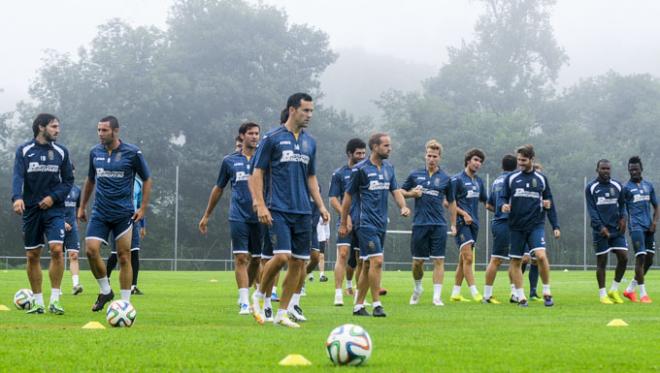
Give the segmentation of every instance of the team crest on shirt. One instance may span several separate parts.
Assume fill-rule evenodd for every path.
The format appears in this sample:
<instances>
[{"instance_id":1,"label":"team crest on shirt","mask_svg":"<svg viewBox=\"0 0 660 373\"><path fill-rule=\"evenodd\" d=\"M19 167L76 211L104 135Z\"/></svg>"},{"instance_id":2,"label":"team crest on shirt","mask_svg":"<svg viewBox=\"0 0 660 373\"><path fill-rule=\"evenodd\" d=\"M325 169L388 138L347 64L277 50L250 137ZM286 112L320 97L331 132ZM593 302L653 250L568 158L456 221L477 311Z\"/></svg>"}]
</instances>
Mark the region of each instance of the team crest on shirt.
<instances>
[{"instance_id":1,"label":"team crest on shirt","mask_svg":"<svg viewBox=\"0 0 660 373\"><path fill-rule=\"evenodd\" d=\"M610 187L610 193L613 197L615 195L615 191L613 187Z\"/></svg>"},{"instance_id":2,"label":"team crest on shirt","mask_svg":"<svg viewBox=\"0 0 660 373\"><path fill-rule=\"evenodd\" d=\"M302 151L306 153L309 153L310 149L309 150L310 146L308 141L303 141L302 144Z\"/></svg>"},{"instance_id":3,"label":"team crest on shirt","mask_svg":"<svg viewBox=\"0 0 660 373\"><path fill-rule=\"evenodd\" d=\"M52 150L48 150L47 156L50 161L54 160L54 152Z\"/></svg>"},{"instance_id":4,"label":"team crest on shirt","mask_svg":"<svg viewBox=\"0 0 660 373\"><path fill-rule=\"evenodd\" d=\"M375 243L373 241L369 241L368 246L370 250L371 248L371 250L375 249Z\"/></svg>"},{"instance_id":5,"label":"team crest on shirt","mask_svg":"<svg viewBox=\"0 0 660 373\"><path fill-rule=\"evenodd\" d=\"M537 179L532 179L532 187L535 188L536 188L538 184L537 183Z\"/></svg>"},{"instance_id":6,"label":"team crest on shirt","mask_svg":"<svg viewBox=\"0 0 660 373\"><path fill-rule=\"evenodd\" d=\"M385 179L389 179L389 175L387 170L383 170L383 174Z\"/></svg>"},{"instance_id":7,"label":"team crest on shirt","mask_svg":"<svg viewBox=\"0 0 660 373\"><path fill-rule=\"evenodd\" d=\"M117 152L115 156L115 161L120 161L122 156L121 157L121 152Z\"/></svg>"},{"instance_id":8,"label":"team crest on shirt","mask_svg":"<svg viewBox=\"0 0 660 373\"><path fill-rule=\"evenodd\" d=\"M441 186L440 185L440 179L438 178L437 177L434 181L434 185L437 187Z\"/></svg>"}]
</instances>

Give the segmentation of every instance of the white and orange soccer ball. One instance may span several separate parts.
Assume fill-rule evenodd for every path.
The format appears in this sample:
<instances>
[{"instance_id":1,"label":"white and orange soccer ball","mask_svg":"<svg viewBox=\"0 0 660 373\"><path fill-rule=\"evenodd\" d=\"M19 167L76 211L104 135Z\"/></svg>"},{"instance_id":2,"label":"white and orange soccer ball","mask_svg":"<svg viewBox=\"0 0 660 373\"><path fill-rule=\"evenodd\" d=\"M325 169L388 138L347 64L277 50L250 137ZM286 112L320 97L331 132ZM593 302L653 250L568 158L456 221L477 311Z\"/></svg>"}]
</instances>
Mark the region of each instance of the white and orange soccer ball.
<instances>
[{"instance_id":1,"label":"white and orange soccer ball","mask_svg":"<svg viewBox=\"0 0 660 373\"><path fill-rule=\"evenodd\" d=\"M136 310L130 302L123 300L115 300L108 306L106 314L106 318L109 324L114 327L131 327L135 320L137 314Z\"/></svg>"},{"instance_id":2,"label":"white and orange soccer ball","mask_svg":"<svg viewBox=\"0 0 660 373\"><path fill-rule=\"evenodd\" d=\"M345 324L334 329L330 334L326 342L326 350L329 357L334 365L351 365L355 366L360 365L367 361L371 354L373 348L371 339L368 333L360 326L352 324Z\"/></svg>"},{"instance_id":3,"label":"white and orange soccer ball","mask_svg":"<svg viewBox=\"0 0 660 373\"><path fill-rule=\"evenodd\" d=\"M14 305L19 309L23 310L24 309L29 309L34 301L34 297L33 292L29 289L19 289L15 294L13 300Z\"/></svg>"}]
</instances>

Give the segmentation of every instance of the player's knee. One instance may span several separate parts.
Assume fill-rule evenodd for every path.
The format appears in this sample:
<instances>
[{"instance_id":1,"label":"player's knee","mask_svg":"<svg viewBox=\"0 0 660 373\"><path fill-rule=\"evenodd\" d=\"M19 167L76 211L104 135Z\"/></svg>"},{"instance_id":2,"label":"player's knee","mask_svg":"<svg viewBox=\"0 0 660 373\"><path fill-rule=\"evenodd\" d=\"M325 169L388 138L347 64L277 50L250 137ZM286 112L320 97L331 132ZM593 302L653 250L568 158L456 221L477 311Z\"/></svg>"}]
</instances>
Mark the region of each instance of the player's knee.
<instances>
[{"instance_id":1,"label":"player's knee","mask_svg":"<svg viewBox=\"0 0 660 373\"><path fill-rule=\"evenodd\" d=\"M27 259L30 264L38 263L40 259L40 253L36 250L28 250L27 252L26 250L26 255Z\"/></svg>"},{"instance_id":2,"label":"player's knee","mask_svg":"<svg viewBox=\"0 0 660 373\"><path fill-rule=\"evenodd\" d=\"M74 251L68 251L68 256L71 261L77 261L79 257L78 256L78 252Z\"/></svg>"},{"instance_id":3,"label":"player's knee","mask_svg":"<svg viewBox=\"0 0 660 373\"><path fill-rule=\"evenodd\" d=\"M248 264L248 259L246 255L242 254L239 254L235 256L235 265L238 267L246 267Z\"/></svg>"},{"instance_id":4,"label":"player's knee","mask_svg":"<svg viewBox=\"0 0 660 373\"><path fill-rule=\"evenodd\" d=\"M379 270L382 269L383 263L383 256L377 256L370 258L369 262L370 262L371 267L372 267Z\"/></svg>"},{"instance_id":5,"label":"player's knee","mask_svg":"<svg viewBox=\"0 0 660 373\"><path fill-rule=\"evenodd\" d=\"M463 258L464 264L471 264L473 260L473 256L471 252L463 252L462 256Z\"/></svg>"},{"instance_id":6,"label":"player's knee","mask_svg":"<svg viewBox=\"0 0 660 373\"><path fill-rule=\"evenodd\" d=\"M498 267L502 264L502 260L501 258L493 257L492 259L491 257L491 262L494 266Z\"/></svg>"},{"instance_id":7,"label":"player's knee","mask_svg":"<svg viewBox=\"0 0 660 373\"><path fill-rule=\"evenodd\" d=\"M418 270L423 268L424 260L420 259L414 259L413 262L413 268Z\"/></svg>"}]
</instances>

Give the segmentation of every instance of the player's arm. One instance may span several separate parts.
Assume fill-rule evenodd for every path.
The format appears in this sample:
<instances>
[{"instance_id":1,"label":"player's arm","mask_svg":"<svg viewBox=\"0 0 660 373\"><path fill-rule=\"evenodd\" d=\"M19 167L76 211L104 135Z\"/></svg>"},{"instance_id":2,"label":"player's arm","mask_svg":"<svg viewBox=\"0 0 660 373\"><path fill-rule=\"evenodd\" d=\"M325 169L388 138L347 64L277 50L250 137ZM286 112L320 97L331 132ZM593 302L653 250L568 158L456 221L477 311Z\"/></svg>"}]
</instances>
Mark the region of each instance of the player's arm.
<instances>
[{"instance_id":1,"label":"player's arm","mask_svg":"<svg viewBox=\"0 0 660 373\"><path fill-rule=\"evenodd\" d=\"M627 216L628 216L626 207L626 203L623 191L623 187L619 194L618 199L618 210L620 218L618 224L618 229L622 234L625 233L626 229Z\"/></svg>"},{"instance_id":2,"label":"player's arm","mask_svg":"<svg viewBox=\"0 0 660 373\"><path fill-rule=\"evenodd\" d=\"M599 216L593 196L590 189L590 184L585 189L585 198L588 212L590 216L591 220L591 225L593 229L600 232L601 235L605 237L609 237L609 232L603 223Z\"/></svg>"},{"instance_id":3,"label":"player's arm","mask_svg":"<svg viewBox=\"0 0 660 373\"><path fill-rule=\"evenodd\" d=\"M507 175L507 176L504 181L503 185L502 192L498 198L498 199L501 203L501 208L503 213L509 213L511 209L510 201L509 201L511 193L510 188L510 175Z\"/></svg>"},{"instance_id":4,"label":"player's arm","mask_svg":"<svg viewBox=\"0 0 660 373\"><path fill-rule=\"evenodd\" d=\"M488 210L492 212L495 212L496 205L495 196L494 190L491 190L488 197L485 207Z\"/></svg>"},{"instance_id":5,"label":"player's arm","mask_svg":"<svg viewBox=\"0 0 660 373\"><path fill-rule=\"evenodd\" d=\"M77 216L79 221L83 222L87 221L86 210L87 205L91 197L91 195L95 185L95 179L88 177L85 182L81 191L81 201L78 209Z\"/></svg>"},{"instance_id":6,"label":"player's arm","mask_svg":"<svg viewBox=\"0 0 660 373\"><path fill-rule=\"evenodd\" d=\"M25 166L24 159L22 153L22 147L19 147L16 152L15 159L13 175L12 180L12 196L13 208L14 212L20 215L24 213L25 207L23 196L23 187L25 175Z\"/></svg>"},{"instance_id":7,"label":"player's arm","mask_svg":"<svg viewBox=\"0 0 660 373\"><path fill-rule=\"evenodd\" d=\"M206 234L207 230L208 221L214 209L222 196L223 192L223 188L221 188L216 185L214 185L211 191L207 204L205 211L199 223L199 229L201 233Z\"/></svg>"},{"instance_id":8,"label":"player's arm","mask_svg":"<svg viewBox=\"0 0 660 373\"><path fill-rule=\"evenodd\" d=\"M253 198L253 207L257 214L260 223L268 225L272 225L272 218L270 213L265 203L263 195L263 184L264 170L260 168L256 168L251 175L248 180L248 184L251 194Z\"/></svg>"},{"instance_id":9,"label":"player's arm","mask_svg":"<svg viewBox=\"0 0 660 373\"><path fill-rule=\"evenodd\" d=\"M352 201L352 195L348 191L344 194L340 211L340 218L339 235L343 237L347 235L352 229L352 227L349 223L348 219L350 208Z\"/></svg>"},{"instance_id":10,"label":"player's arm","mask_svg":"<svg viewBox=\"0 0 660 373\"><path fill-rule=\"evenodd\" d=\"M401 190L402 189L396 189L391 192L395 200L395 201L400 209L400 215L404 217L408 217L410 214L410 209L407 207L405 199Z\"/></svg>"},{"instance_id":11,"label":"player's arm","mask_svg":"<svg viewBox=\"0 0 660 373\"><path fill-rule=\"evenodd\" d=\"M338 213L336 214L341 214L341 204L340 197L343 196L341 173L340 175L339 172L334 172L332 175L330 185L328 192L330 206Z\"/></svg>"},{"instance_id":12,"label":"player's arm","mask_svg":"<svg viewBox=\"0 0 660 373\"><path fill-rule=\"evenodd\" d=\"M654 210L653 219L651 223L650 230L651 232L655 232L656 228L656 224L658 220L660 217L660 210L658 209L658 205L654 188L652 185L651 189L650 198L650 202L653 207Z\"/></svg>"},{"instance_id":13,"label":"player's arm","mask_svg":"<svg viewBox=\"0 0 660 373\"><path fill-rule=\"evenodd\" d=\"M455 236L457 234L457 230L456 226L457 222L457 204L455 198L454 191L450 183L447 188L445 193L446 197L443 202L443 207L445 204L450 214L450 231L452 236Z\"/></svg>"},{"instance_id":14,"label":"player's arm","mask_svg":"<svg viewBox=\"0 0 660 373\"><path fill-rule=\"evenodd\" d=\"M308 175L307 180L308 189L314 202L318 208L322 219L324 223L328 223L330 220L330 215L325 205L321 196L317 177L313 173L312 175Z\"/></svg>"},{"instance_id":15,"label":"player's arm","mask_svg":"<svg viewBox=\"0 0 660 373\"><path fill-rule=\"evenodd\" d=\"M142 220L146 214L146 211L149 204L151 190L152 188L152 178L143 179L142 196L142 203L135 213L133 217L133 221L138 222Z\"/></svg>"},{"instance_id":16,"label":"player's arm","mask_svg":"<svg viewBox=\"0 0 660 373\"><path fill-rule=\"evenodd\" d=\"M422 190L417 188L412 174L410 174L402 186L400 190L404 198L421 198L422 194Z\"/></svg>"}]
</instances>

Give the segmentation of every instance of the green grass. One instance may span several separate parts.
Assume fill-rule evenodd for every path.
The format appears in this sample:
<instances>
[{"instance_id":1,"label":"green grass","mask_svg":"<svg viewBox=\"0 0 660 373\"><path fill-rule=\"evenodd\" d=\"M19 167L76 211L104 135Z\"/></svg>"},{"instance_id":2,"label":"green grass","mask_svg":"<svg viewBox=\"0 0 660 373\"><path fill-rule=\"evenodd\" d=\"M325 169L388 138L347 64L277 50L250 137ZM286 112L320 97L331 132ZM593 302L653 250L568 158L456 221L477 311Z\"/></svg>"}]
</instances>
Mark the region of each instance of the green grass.
<instances>
[{"instance_id":1,"label":"green grass","mask_svg":"<svg viewBox=\"0 0 660 373\"><path fill-rule=\"evenodd\" d=\"M278 366L279 360L292 353L302 354L314 364L310 367L300 367L302 372L333 369L324 349L325 338L333 328L344 323L359 323L371 334L374 348L371 358L359 371L396 372L444 371L660 371L660 272L650 272L646 283L658 302L650 305L628 303L621 305L605 306L598 303L594 272L552 272L556 307L548 308L534 302L527 310L509 304L489 305L470 303L455 304L447 302L453 273L447 273L443 295L446 307L436 307L431 304L432 288L429 272L424 280L425 292L419 306L408 306L412 283L409 272L386 272L383 285L391 291L382 299L388 315L387 319L353 318L349 301L345 307L333 307L333 282L307 284L307 294L301 304L310 320L297 330L255 324L251 316L238 316L236 303L237 295L232 272L143 272L140 276L141 288L146 295L132 299L138 313L136 324L129 329L82 330L82 326L90 320L105 323L104 314L90 312L97 288L89 272L83 273L84 294L75 297L70 294L70 274L65 274L63 303L66 315L27 315L11 306L12 296L17 289L28 286L24 271L1 271L0 276L0 303L11 307L11 312L0 312L0 371L183 371L292 371ZM506 301L508 290L505 272L499 272L495 296ZM618 317L629 323L629 327L606 327L607 322ZM478 283L481 291L484 273L478 273Z\"/></svg>"}]
</instances>

